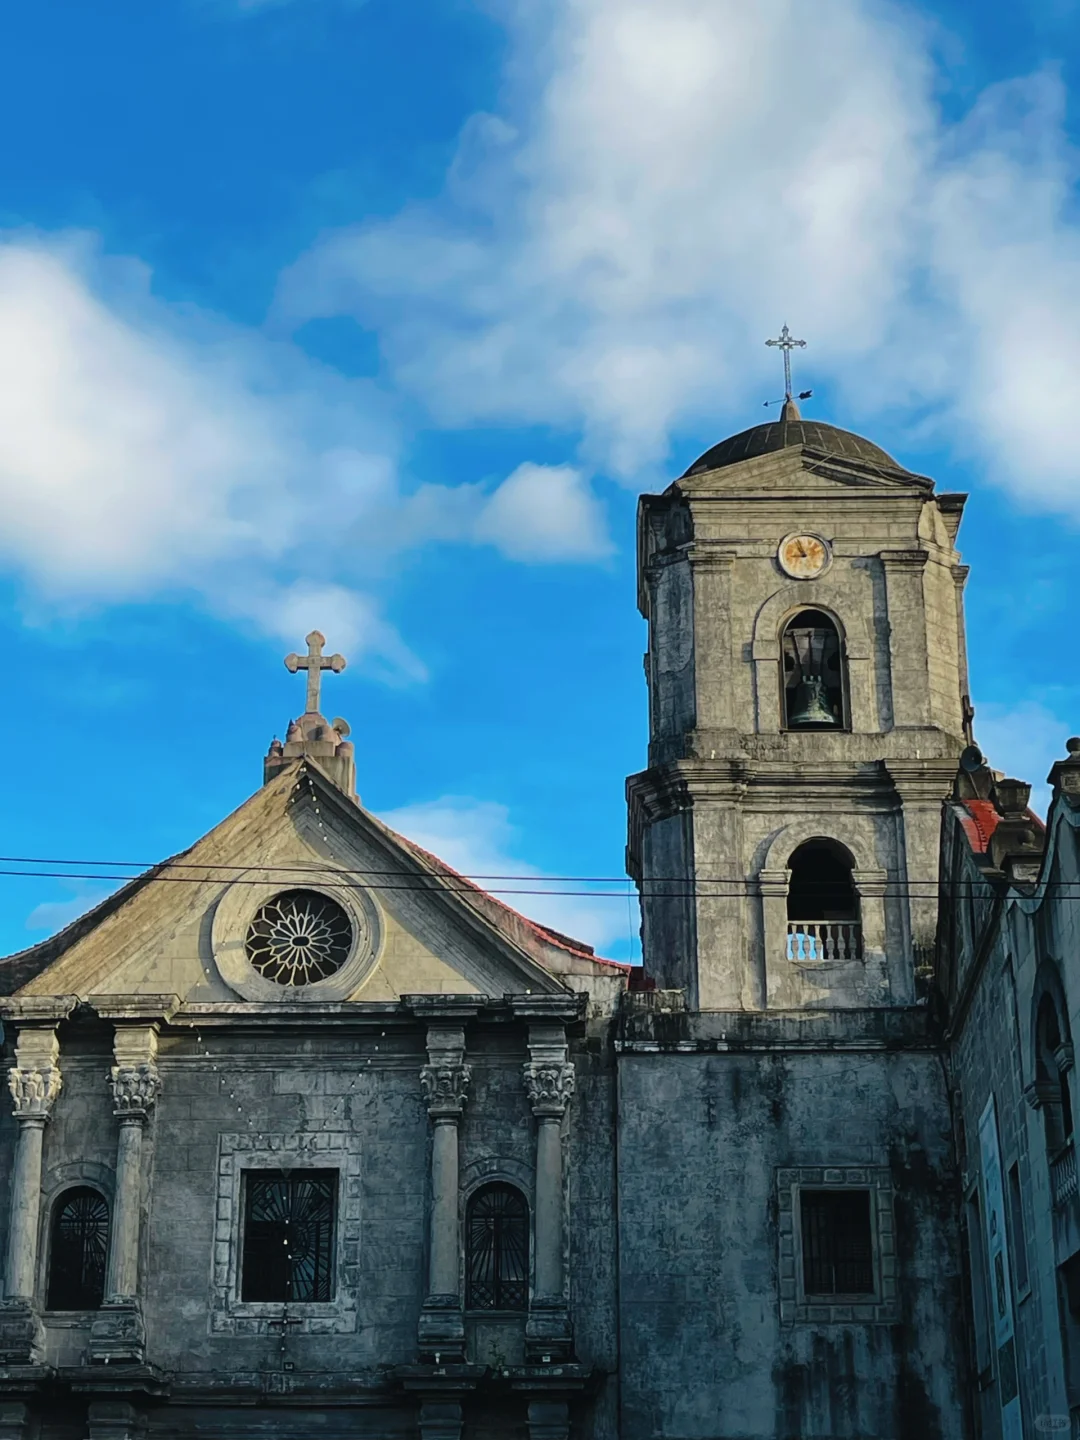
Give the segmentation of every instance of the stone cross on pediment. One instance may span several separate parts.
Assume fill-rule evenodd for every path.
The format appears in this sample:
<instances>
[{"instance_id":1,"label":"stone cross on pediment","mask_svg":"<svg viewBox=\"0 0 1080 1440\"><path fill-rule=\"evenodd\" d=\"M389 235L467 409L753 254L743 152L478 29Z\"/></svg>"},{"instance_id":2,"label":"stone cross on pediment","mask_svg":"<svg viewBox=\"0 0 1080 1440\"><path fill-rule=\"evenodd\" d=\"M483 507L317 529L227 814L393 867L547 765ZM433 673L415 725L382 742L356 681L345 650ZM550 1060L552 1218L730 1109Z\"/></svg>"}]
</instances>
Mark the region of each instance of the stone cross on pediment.
<instances>
[{"instance_id":1,"label":"stone cross on pediment","mask_svg":"<svg viewBox=\"0 0 1080 1440\"><path fill-rule=\"evenodd\" d=\"M301 669L307 670L307 689L306 712L310 714L320 714L320 692L322 671L327 670L339 673L346 668L346 659L340 654L325 656L321 653L326 642L325 638L319 631L313 631L305 637L309 652L304 657L291 652L285 659L285 666L292 674Z\"/></svg>"}]
</instances>

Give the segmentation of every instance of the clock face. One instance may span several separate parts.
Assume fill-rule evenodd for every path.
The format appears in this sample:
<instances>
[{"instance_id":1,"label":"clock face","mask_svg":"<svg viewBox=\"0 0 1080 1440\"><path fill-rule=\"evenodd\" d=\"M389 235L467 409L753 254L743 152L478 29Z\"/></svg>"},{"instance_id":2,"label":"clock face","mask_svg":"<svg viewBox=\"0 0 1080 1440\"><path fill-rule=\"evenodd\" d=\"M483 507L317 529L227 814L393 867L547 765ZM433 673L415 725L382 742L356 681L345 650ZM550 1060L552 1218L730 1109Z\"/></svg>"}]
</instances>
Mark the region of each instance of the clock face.
<instances>
[{"instance_id":1,"label":"clock face","mask_svg":"<svg viewBox=\"0 0 1080 1440\"><path fill-rule=\"evenodd\" d=\"M832 559L827 540L813 534L798 533L788 536L782 540L778 549L778 560L782 569L792 578L811 579L822 573Z\"/></svg>"}]
</instances>

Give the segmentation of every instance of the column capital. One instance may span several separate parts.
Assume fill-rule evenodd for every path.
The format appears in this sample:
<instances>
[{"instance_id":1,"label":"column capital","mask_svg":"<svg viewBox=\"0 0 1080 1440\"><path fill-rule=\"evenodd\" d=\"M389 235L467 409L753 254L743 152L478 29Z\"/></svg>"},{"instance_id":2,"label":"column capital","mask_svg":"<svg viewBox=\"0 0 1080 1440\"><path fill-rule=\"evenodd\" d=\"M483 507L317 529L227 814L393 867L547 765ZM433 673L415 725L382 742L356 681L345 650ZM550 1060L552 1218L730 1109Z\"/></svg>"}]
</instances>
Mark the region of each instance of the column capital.
<instances>
[{"instance_id":1,"label":"column capital","mask_svg":"<svg viewBox=\"0 0 1080 1440\"><path fill-rule=\"evenodd\" d=\"M59 1067L59 1044L54 1028L27 1028L20 1029L16 1048L15 1065L8 1070L8 1086L13 1102L13 1113L18 1121L43 1123L48 1120L53 1106L62 1088L62 1079Z\"/></svg>"},{"instance_id":2,"label":"column capital","mask_svg":"<svg viewBox=\"0 0 1080 1440\"><path fill-rule=\"evenodd\" d=\"M424 1065L420 1072L420 1082L425 1103L432 1119L458 1119L463 1112L467 1097L468 1086L471 1078L471 1067L462 1061L458 1063L440 1063Z\"/></svg>"},{"instance_id":3,"label":"column capital","mask_svg":"<svg viewBox=\"0 0 1080 1440\"><path fill-rule=\"evenodd\" d=\"M576 1079L574 1065L569 1061L531 1061L525 1063L523 1070L526 1090L534 1113L538 1118L551 1117L559 1118L563 1115L575 1091Z\"/></svg>"},{"instance_id":4,"label":"column capital","mask_svg":"<svg viewBox=\"0 0 1080 1440\"><path fill-rule=\"evenodd\" d=\"M161 1088L160 1076L156 1066L148 1061L133 1065L114 1065L110 1071L115 1115L121 1120L145 1121L155 1103Z\"/></svg>"},{"instance_id":5,"label":"column capital","mask_svg":"<svg viewBox=\"0 0 1080 1440\"><path fill-rule=\"evenodd\" d=\"M41 1070L16 1066L8 1070L8 1086L13 1102L13 1113L19 1122L45 1122L50 1118L51 1110L62 1088L62 1078L58 1068L50 1067Z\"/></svg>"}]
</instances>

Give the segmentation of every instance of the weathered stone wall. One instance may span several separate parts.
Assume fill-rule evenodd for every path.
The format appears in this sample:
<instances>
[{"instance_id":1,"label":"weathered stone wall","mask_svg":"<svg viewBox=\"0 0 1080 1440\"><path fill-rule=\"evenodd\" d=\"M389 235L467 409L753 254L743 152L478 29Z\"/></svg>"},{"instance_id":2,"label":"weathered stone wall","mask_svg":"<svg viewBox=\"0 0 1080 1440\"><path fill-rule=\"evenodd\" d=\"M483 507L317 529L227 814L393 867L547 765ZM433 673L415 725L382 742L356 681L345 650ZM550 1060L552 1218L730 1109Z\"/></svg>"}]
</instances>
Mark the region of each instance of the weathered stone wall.
<instances>
[{"instance_id":1,"label":"weathered stone wall","mask_svg":"<svg viewBox=\"0 0 1080 1440\"><path fill-rule=\"evenodd\" d=\"M619 1179L624 1440L819 1437L876 1436L961 1437L964 1433L962 1312L956 1229L956 1189L947 1099L940 1057L931 1050L902 1049L902 1030L878 1030L866 1020L866 1049L836 1026L837 1052L807 1044L813 1025L805 1021L802 1050L784 1044L783 1026L745 1050L749 1016L673 1016L637 1026L619 1061ZM821 1183L827 1167L885 1167L894 1190L896 1309L891 1321L782 1324L781 1299L792 1279L780 1256L778 1170L804 1166ZM718 1053L671 1053L680 1042L688 1052L731 1045ZM640 1054L645 1042L663 1052Z\"/></svg>"},{"instance_id":2,"label":"weathered stone wall","mask_svg":"<svg viewBox=\"0 0 1080 1440\"><path fill-rule=\"evenodd\" d=\"M207 1392L220 1394L217 1432L247 1434L244 1407L296 1388L326 1386L329 1406L312 1424L322 1434L415 1435L416 1401L396 1394L388 1379L389 1368L416 1361L418 1319L427 1281L430 1127L418 1080L425 1057L423 1028L388 1024L385 1031L330 1032L306 1025L274 1034L244 1026L166 1029L158 1050L162 1089L146 1134L141 1289L147 1333L146 1362L173 1376L170 1403L154 1415L153 1430L162 1434L196 1434ZM569 1292L579 1358L603 1372L583 1433L593 1440L614 1440L616 1348L615 1295L613 1073L604 1020L572 1045L578 1085L565 1125ZM233 1273L239 1239L235 1171L250 1164L342 1166L335 1302L292 1308L283 1345L279 1309L230 1303L224 1277ZM472 1080L461 1128L461 1217L471 1190L488 1178L507 1179L533 1195L535 1126L521 1074L527 1051L523 1026L478 1024L467 1031ZM66 1080L45 1135L39 1297L45 1300L49 1206L62 1187L88 1179L111 1194L117 1130L108 1078L111 1038L104 1027L66 1027L59 1060ZM523 1318L492 1323L467 1318L471 1360L494 1367L522 1363ZM46 1315L47 1364L74 1367L84 1364L92 1316ZM466 1400L467 1436L524 1434L524 1404L510 1398L496 1415L487 1400ZM301 1413L259 1411L259 1433L295 1435ZM15 1129L5 1106L0 1125L0 1197L7 1186ZM328 1392L343 1385L370 1395L362 1410L343 1408ZM46 1415L46 1434L60 1437L67 1411ZM6 1238L6 1204L0 1222L0 1247Z\"/></svg>"}]
</instances>

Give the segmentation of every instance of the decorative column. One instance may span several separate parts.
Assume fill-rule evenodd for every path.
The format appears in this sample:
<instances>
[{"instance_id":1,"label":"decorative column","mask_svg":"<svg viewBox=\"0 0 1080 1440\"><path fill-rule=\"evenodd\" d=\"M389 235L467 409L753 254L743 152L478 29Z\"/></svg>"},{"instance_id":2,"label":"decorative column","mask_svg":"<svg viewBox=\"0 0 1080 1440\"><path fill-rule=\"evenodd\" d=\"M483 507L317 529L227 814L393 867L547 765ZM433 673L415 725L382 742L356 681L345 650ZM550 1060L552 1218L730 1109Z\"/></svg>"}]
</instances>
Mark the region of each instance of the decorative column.
<instances>
[{"instance_id":1,"label":"decorative column","mask_svg":"<svg viewBox=\"0 0 1080 1440\"><path fill-rule=\"evenodd\" d=\"M431 1158L431 1202L428 1292L419 1321L419 1346L422 1358L451 1363L463 1362L465 1345L459 1262L459 1126L466 1100L471 1071L465 1060L464 1027L429 1023L427 1034L428 1064L423 1067L420 1076L422 1091L433 1126Z\"/></svg>"},{"instance_id":2,"label":"decorative column","mask_svg":"<svg viewBox=\"0 0 1080 1440\"><path fill-rule=\"evenodd\" d=\"M534 1284L526 1330L526 1355L531 1360L543 1363L572 1358L573 1342L565 1285L563 1257L564 1241L564 1192L562 1150L562 1121L575 1087L574 1066L568 1061L565 1027L561 1024L529 1024L529 1059L524 1066L525 1087L537 1121L534 1201Z\"/></svg>"},{"instance_id":3,"label":"decorative column","mask_svg":"<svg viewBox=\"0 0 1080 1440\"><path fill-rule=\"evenodd\" d=\"M138 1270L141 1235L143 1147L144 1130L161 1087L156 1063L157 1034L156 1027L117 1028L114 1043L115 1063L110 1071L115 1115L119 1121L114 1200L104 1302L92 1325L89 1350L91 1361L102 1363L142 1363L145 1350L145 1330L138 1291Z\"/></svg>"},{"instance_id":4,"label":"decorative column","mask_svg":"<svg viewBox=\"0 0 1080 1440\"><path fill-rule=\"evenodd\" d=\"M35 1295L38 1257L42 1159L44 1130L63 1082L58 1065L59 1047L54 1028L20 1030L16 1051L16 1064L8 1071L8 1082L19 1130L11 1184L10 1210L3 1303L0 1307L0 1362L26 1364L42 1361L44 1336Z\"/></svg>"}]
</instances>

